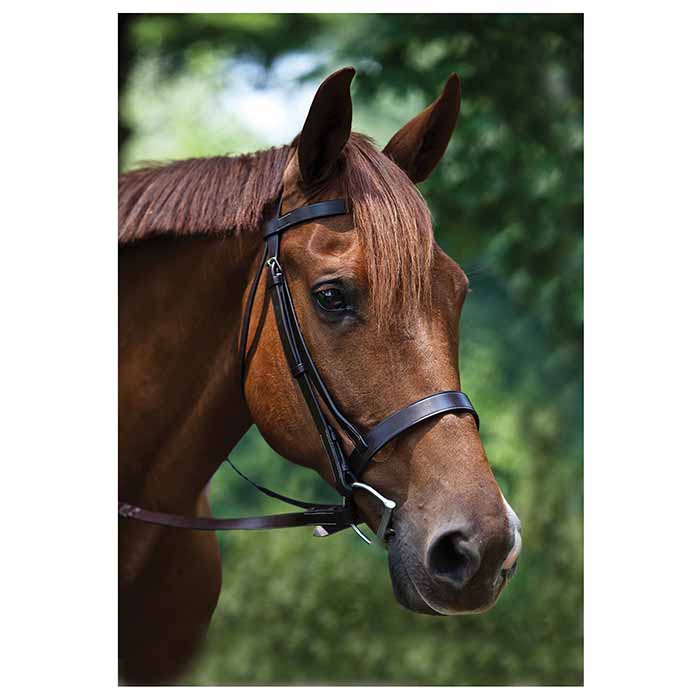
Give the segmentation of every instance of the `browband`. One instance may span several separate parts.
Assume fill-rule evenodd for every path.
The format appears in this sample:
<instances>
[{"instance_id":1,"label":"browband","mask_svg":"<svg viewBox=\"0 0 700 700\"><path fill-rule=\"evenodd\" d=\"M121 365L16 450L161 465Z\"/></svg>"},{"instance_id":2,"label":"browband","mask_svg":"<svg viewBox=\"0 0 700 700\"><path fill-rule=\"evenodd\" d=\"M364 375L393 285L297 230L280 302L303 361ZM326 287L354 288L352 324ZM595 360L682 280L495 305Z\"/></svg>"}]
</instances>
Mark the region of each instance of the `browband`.
<instances>
[{"instance_id":1,"label":"browband","mask_svg":"<svg viewBox=\"0 0 700 700\"><path fill-rule=\"evenodd\" d=\"M264 239L272 235L281 233L291 227L312 220L332 216L347 214L348 210L344 199L340 199L330 200L309 205L295 209L280 217L282 197L280 199L276 217L270 221L266 223L265 228Z\"/></svg>"}]
</instances>

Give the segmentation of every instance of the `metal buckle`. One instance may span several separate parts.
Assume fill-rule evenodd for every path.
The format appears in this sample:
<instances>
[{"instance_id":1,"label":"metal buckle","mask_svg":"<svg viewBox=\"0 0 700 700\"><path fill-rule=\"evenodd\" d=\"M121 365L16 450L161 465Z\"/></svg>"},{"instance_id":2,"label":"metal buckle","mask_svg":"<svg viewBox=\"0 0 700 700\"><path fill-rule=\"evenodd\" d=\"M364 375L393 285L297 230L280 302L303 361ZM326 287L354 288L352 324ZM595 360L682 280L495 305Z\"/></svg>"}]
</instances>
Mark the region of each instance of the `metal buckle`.
<instances>
[{"instance_id":1,"label":"metal buckle","mask_svg":"<svg viewBox=\"0 0 700 700\"><path fill-rule=\"evenodd\" d=\"M351 484L352 489L358 488L366 491L379 500L383 509L376 535L379 541L385 546L385 535L396 505L394 501L385 497L372 487L365 483L356 481ZM354 523L351 527L367 544L371 544L371 540L362 533Z\"/></svg>"},{"instance_id":2,"label":"metal buckle","mask_svg":"<svg viewBox=\"0 0 700 700\"><path fill-rule=\"evenodd\" d=\"M273 275L277 276L282 273L282 269L280 264L276 256L272 256L266 261L266 265L270 268Z\"/></svg>"}]
</instances>

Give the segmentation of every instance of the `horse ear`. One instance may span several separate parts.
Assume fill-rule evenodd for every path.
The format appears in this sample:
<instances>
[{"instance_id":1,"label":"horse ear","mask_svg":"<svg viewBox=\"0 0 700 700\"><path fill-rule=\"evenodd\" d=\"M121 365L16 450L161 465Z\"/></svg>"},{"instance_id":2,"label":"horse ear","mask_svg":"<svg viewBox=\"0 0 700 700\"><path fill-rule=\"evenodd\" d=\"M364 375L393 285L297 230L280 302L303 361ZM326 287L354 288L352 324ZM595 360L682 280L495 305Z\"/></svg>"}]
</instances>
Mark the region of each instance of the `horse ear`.
<instances>
[{"instance_id":1,"label":"horse ear","mask_svg":"<svg viewBox=\"0 0 700 700\"><path fill-rule=\"evenodd\" d=\"M460 107L461 93L459 77L453 72L449 77L440 96L428 107L410 121L395 134L384 149L384 153L398 164L408 175L415 184L426 179L434 169L444 154L457 121Z\"/></svg>"},{"instance_id":2,"label":"horse ear","mask_svg":"<svg viewBox=\"0 0 700 700\"><path fill-rule=\"evenodd\" d=\"M355 74L355 68L347 67L335 72L326 78L317 90L298 141L298 158L301 175L304 184L309 185L320 181L329 175L350 135L352 119L352 103L350 93L350 84Z\"/></svg>"}]
</instances>

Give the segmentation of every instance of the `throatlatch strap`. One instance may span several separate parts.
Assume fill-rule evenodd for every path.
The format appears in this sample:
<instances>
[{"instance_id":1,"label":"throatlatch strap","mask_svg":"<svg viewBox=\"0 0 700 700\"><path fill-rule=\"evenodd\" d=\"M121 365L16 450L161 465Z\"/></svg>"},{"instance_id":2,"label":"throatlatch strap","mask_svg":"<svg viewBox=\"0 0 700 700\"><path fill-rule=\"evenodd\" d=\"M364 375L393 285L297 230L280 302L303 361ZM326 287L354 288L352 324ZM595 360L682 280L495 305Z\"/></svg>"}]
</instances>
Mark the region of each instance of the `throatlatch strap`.
<instances>
[{"instance_id":1,"label":"throatlatch strap","mask_svg":"<svg viewBox=\"0 0 700 700\"><path fill-rule=\"evenodd\" d=\"M281 494L258 483L251 479L236 467L228 457L224 460L238 475L255 488L265 495L276 499L288 504L301 508L309 509L320 508L327 508L329 504L322 504L306 502Z\"/></svg>"}]
</instances>

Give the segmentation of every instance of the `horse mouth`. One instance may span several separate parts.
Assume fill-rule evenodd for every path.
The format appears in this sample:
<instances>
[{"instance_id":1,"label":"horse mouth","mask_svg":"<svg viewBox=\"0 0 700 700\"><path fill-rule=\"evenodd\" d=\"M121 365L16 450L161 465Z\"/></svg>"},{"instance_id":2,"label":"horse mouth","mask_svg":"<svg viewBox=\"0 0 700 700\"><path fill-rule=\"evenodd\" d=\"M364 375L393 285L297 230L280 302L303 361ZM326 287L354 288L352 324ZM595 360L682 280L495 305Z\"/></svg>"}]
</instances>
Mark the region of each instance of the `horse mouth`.
<instances>
[{"instance_id":1,"label":"horse mouth","mask_svg":"<svg viewBox=\"0 0 700 700\"><path fill-rule=\"evenodd\" d=\"M483 613L494 606L512 575L499 575L493 584L491 591L481 596L479 602L473 606L466 607L443 604L424 593L416 579L420 580L420 573L414 578L401 553L399 546L390 542L389 551L389 569L395 598L400 605L411 612L435 616L448 616Z\"/></svg>"},{"instance_id":2,"label":"horse mouth","mask_svg":"<svg viewBox=\"0 0 700 700\"><path fill-rule=\"evenodd\" d=\"M432 606L425 598L416 585L402 560L397 547L389 546L389 566L390 576L395 597L401 606L412 612L436 616L443 616L447 614Z\"/></svg>"}]
</instances>

